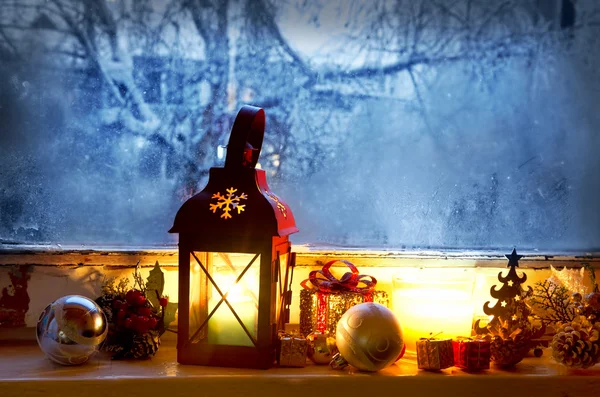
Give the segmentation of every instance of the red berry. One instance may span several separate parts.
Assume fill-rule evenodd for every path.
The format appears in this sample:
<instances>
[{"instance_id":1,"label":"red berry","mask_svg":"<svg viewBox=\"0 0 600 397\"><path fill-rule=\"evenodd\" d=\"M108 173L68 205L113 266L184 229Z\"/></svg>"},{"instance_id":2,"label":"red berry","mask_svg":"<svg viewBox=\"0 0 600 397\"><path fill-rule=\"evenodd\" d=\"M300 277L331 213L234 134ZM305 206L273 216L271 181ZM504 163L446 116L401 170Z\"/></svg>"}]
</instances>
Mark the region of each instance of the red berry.
<instances>
[{"instance_id":1,"label":"red berry","mask_svg":"<svg viewBox=\"0 0 600 397\"><path fill-rule=\"evenodd\" d=\"M144 306L146 303L146 299L145 297L140 295L136 299L136 305L139 306Z\"/></svg>"},{"instance_id":2,"label":"red berry","mask_svg":"<svg viewBox=\"0 0 600 397\"><path fill-rule=\"evenodd\" d=\"M150 318L148 324L150 329L155 329L158 323L158 321L155 317L151 317L153 318Z\"/></svg>"},{"instance_id":3,"label":"red berry","mask_svg":"<svg viewBox=\"0 0 600 397\"><path fill-rule=\"evenodd\" d=\"M149 318L145 316L138 316L134 321L134 329L135 331L140 333L144 333L148 332L149 328Z\"/></svg>"},{"instance_id":4,"label":"red berry","mask_svg":"<svg viewBox=\"0 0 600 397\"><path fill-rule=\"evenodd\" d=\"M125 318L126 314L126 311L122 309L120 309L117 314L117 316L120 320L121 319Z\"/></svg>"},{"instance_id":5,"label":"red berry","mask_svg":"<svg viewBox=\"0 0 600 397\"><path fill-rule=\"evenodd\" d=\"M121 307L122 301L120 300L114 300L113 299L112 306L115 309L119 309Z\"/></svg>"},{"instance_id":6,"label":"red berry","mask_svg":"<svg viewBox=\"0 0 600 397\"><path fill-rule=\"evenodd\" d=\"M132 328L133 324L133 320L131 318L127 318L124 323L125 327L129 329Z\"/></svg>"},{"instance_id":7,"label":"red berry","mask_svg":"<svg viewBox=\"0 0 600 397\"><path fill-rule=\"evenodd\" d=\"M139 297L143 295L142 294L140 291L136 290L131 290L127 292L126 297L127 302L131 305L135 305Z\"/></svg>"},{"instance_id":8,"label":"red berry","mask_svg":"<svg viewBox=\"0 0 600 397\"><path fill-rule=\"evenodd\" d=\"M133 320L131 321L136 321L138 317L136 314L132 313L133 314L130 314L129 318Z\"/></svg>"},{"instance_id":9,"label":"red berry","mask_svg":"<svg viewBox=\"0 0 600 397\"><path fill-rule=\"evenodd\" d=\"M162 307L166 307L168 303L168 298L166 297L162 297L161 299L160 297L159 303L160 301L160 306Z\"/></svg>"},{"instance_id":10,"label":"red berry","mask_svg":"<svg viewBox=\"0 0 600 397\"><path fill-rule=\"evenodd\" d=\"M129 304L126 302L121 301L120 308L122 310L127 311L128 307L129 309Z\"/></svg>"},{"instance_id":11,"label":"red berry","mask_svg":"<svg viewBox=\"0 0 600 397\"><path fill-rule=\"evenodd\" d=\"M141 316L143 316L150 317L152 314L152 308L148 307L142 307L137 309L137 314Z\"/></svg>"}]
</instances>

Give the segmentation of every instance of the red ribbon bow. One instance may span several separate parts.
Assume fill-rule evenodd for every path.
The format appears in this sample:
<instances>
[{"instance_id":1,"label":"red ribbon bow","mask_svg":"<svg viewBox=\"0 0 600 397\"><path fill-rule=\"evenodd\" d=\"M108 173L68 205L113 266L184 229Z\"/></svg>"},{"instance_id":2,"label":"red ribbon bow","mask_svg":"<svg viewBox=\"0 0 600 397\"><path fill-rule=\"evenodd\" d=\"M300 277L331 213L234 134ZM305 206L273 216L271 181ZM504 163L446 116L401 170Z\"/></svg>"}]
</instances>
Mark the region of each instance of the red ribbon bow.
<instances>
[{"instance_id":1,"label":"red ribbon bow","mask_svg":"<svg viewBox=\"0 0 600 397\"><path fill-rule=\"evenodd\" d=\"M351 262L344 260L339 260L343 263L351 270L347 272L339 279L331 273L330 268L338 260L332 260L324 265L321 270L311 271L308 279L302 281L301 286L307 290L316 292L317 297L316 330L322 332L326 332L327 327L328 309L328 294L332 293L349 292L355 292L364 295L364 302L372 302L372 293L378 281L374 277L367 275L360 275L358 269Z\"/></svg>"},{"instance_id":2,"label":"red ribbon bow","mask_svg":"<svg viewBox=\"0 0 600 397\"><path fill-rule=\"evenodd\" d=\"M371 293L375 288L377 281L375 278L369 275L360 275L358 270L355 265L348 261L344 260L339 260L349 268L351 272L347 272L339 279L332 274L330 270L331 266L338 260L332 260L324 265L321 270L310 271L308 279L302 281L301 286L308 290L323 293L348 292L356 292L364 294ZM313 286L308 286L309 282ZM364 284L361 286L358 284Z\"/></svg>"}]
</instances>

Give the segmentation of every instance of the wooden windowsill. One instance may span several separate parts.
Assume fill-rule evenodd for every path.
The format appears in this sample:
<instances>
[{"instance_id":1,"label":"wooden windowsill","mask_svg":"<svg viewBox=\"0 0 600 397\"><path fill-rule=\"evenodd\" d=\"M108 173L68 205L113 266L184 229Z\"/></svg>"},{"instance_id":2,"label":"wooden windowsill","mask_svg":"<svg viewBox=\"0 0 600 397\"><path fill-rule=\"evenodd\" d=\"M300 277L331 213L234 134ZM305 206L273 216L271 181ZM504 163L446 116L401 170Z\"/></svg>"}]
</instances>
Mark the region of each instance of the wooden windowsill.
<instances>
[{"instance_id":1,"label":"wooden windowsill","mask_svg":"<svg viewBox=\"0 0 600 397\"><path fill-rule=\"evenodd\" d=\"M506 268L505 250L437 250L433 249L415 250L407 250L379 249L375 247L344 247L321 245L293 245L293 251L297 253L297 265L302 266L313 266L318 263L332 260L352 258L355 264L364 267L461 267ZM150 247L74 245L12 244L2 243L0 247L0 266L9 265L62 266L74 267L89 266L131 267L140 262L142 266L152 266L156 260L163 266L177 267L177 246ZM521 268L538 269L547 269L552 265L556 267L579 267L585 264L595 268L600 268L600 253L592 252L553 252L519 251L523 256L520 262Z\"/></svg>"},{"instance_id":2,"label":"wooden windowsill","mask_svg":"<svg viewBox=\"0 0 600 397\"><path fill-rule=\"evenodd\" d=\"M74 367L65 367L54 364L45 357L35 344L0 345L0 397L24 396L90 396L123 396L127 397L144 396L182 396L221 397L283 396L288 397L335 396L345 397L386 396L480 396L491 397L497 396L592 397L600 390L600 364L588 370L570 370L551 361L547 350L542 358L528 357L512 371L494 369L478 374L471 374L452 368L436 373L419 371L414 363L403 361L375 374L360 373L351 370L335 371L326 366L308 365L304 368L276 368L264 371L178 365L176 361L176 351L173 344L163 344L155 357L146 361L112 361L106 356L98 355L85 365Z\"/></svg>"}]
</instances>

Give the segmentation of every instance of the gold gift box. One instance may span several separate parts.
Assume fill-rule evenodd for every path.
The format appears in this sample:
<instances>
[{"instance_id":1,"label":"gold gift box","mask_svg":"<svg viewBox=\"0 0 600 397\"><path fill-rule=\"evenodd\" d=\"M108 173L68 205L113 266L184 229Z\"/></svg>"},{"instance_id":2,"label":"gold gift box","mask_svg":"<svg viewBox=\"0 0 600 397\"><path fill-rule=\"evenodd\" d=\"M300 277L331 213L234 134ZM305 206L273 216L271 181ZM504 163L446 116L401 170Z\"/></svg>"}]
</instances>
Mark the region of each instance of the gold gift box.
<instances>
[{"instance_id":1,"label":"gold gift box","mask_svg":"<svg viewBox=\"0 0 600 397\"><path fill-rule=\"evenodd\" d=\"M323 293L305 289L300 290L300 334L305 337L315 331L319 330L319 321L324 322L324 331L335 337L337 324L344 313L350 308L358 304L365 302L368 295L362 293L354 292ZM372 301L383 305L389 308L389 295L384 291L377 290L369 293L372 297ZM325 313L319 313L319 295L323 296L325 300Z\"/></svg>"},{"instance_id":2,"label":"gold gift box","mask_svg":"<svg viewBox=\"0 0 600 397\"><path fill-rule=\"evenodd\" d=\"M432 338L428 339L423 338L416 342L418 367L420 369L431 370L435 371L451 367L454 365L454 356L452 340L448 339L437 340Z\"/></svg>"},{"instance_id":3,"label":"gold gift box","mask_svg":"<svg viewBox=\"0 0 600 397\"><path fill-rule=\"evenodd\" d=\"M281 335L280 337L279 365L282 367L303 367L306 365L307 351L308 344L306 339L300 336L288 335Z\"/></svg>"}]
</instances>

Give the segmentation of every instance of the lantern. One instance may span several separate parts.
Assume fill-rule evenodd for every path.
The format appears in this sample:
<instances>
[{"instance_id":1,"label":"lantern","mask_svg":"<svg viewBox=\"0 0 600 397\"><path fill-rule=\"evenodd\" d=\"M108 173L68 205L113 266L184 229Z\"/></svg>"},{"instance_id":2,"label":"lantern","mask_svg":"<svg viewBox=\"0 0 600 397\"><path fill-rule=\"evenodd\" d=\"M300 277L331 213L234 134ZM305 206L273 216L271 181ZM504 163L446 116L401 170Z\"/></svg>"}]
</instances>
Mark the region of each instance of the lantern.
<instances>
[{"instance_id":1,"label":"lantern","mask_svg":"<svg viewBox=\"0 0 600 397\"><path fill-rule=\"evenodd\" d=\"M255 169L264 137L265 115L263 109L244 105L237 115L230 136L224 168L210 168L208 184L202 191L186 201L177 213L171 233L179 233L179 297L177 351L178 363L189 364L253 368L269 368L274 364L278 332L288 320L291 276L294 261L288 236L298 231L289 206L269 190L264 170Z\"/></svg>"}]
</instances>

